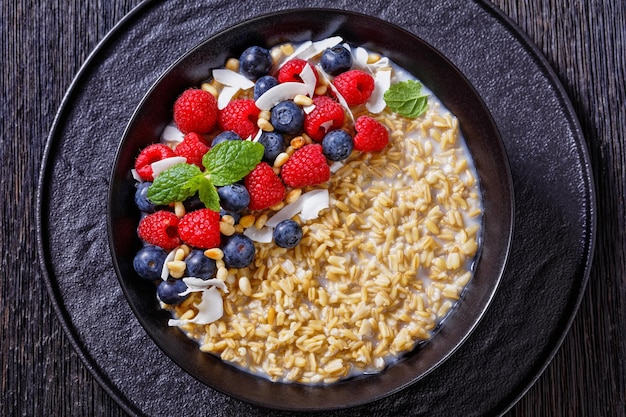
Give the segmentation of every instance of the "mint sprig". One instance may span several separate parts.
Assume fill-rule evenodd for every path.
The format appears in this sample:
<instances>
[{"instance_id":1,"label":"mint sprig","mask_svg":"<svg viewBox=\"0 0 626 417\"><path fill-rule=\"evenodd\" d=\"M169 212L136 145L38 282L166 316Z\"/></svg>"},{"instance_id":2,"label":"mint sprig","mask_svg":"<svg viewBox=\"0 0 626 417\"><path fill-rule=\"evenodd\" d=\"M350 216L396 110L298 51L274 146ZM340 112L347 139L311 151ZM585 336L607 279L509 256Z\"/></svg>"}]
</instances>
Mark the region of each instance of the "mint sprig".
<instances>
[{"instance_id":1,"label":"mint sprig","mask_svg":"<svg viewBox=\"0 0 626 417\"><path fill-rule=\"evenodd\" d=\"M163 205L185 200L197 193L201 201L207 208L219 212L220 208L219 199L216 186L228 185L243 179L261 161L264 151L264 146L260 143L249 141L225 141L210 149L203 157L202 161L205 171L201 170L198 166L186 163L179 163L165 170L157 177L149 188L147 196L150 201L157 205Z\"/></svg>"},{"instance_id":2,"label":"mint sprig","mask_svg":"<svg viewBox=\"0 0 626 417\"><path fill-rule=\"evenodd\" d=\"M393 111L407 118L415 118L425 113L428 108L428 95L421 92L422 84L415 80L407 80L393 85L385 92L383 97L388 107Z\"/></svg>"},{"instance_id":3,"label":"mint sprig","mask_svg":"<svg viewBox=\"0 0 626 417\"><path fill-rule=\"evenodd\" d=\"M204 155L202 162L203 165L211 175L211 179L214 185L221 186L231 184L240 180L248 174L262 159L264 152L264 146L258 142L244 141L225 141L217 145Z\"/></svg>"}]
</instances>

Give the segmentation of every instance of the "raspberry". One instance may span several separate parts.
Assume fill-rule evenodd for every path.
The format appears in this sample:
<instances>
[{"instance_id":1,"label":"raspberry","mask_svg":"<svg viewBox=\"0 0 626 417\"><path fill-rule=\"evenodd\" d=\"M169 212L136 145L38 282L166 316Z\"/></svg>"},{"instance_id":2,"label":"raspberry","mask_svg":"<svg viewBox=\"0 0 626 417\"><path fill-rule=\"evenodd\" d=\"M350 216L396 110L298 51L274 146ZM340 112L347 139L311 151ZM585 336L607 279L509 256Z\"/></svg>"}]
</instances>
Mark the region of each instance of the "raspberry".
<instances>
[{"instance_id":1,"label":"raspberry","mask_svg":"<svg viewBox=\"0 0 626 417\"><path fill-rule=\"evenodd\" d=\"M355 123L356 134L354 138L354 149L363 152L373 152L382 150L387 144L389 140L389 135L386 127L374 119L368 116L360 116Z\"/></svg>"},{"instance_id":2,"label":"raspberry","mask_svg":"<svg viewBox=\"0 0 626 417\"><path fill-rule=\"evenodd\" d=\"M305 132L314 140L318 142L321 141L327 132L340 128L343 124L344 120L344 111L340 104L328 96L317 96L313 98L314 110L305 115L304 128Z\"/></svg>"},{"instance_id":3,"label":"raspberry","mask_svg":"<svg viewBox=\"0 0 626 417\"><path fill-rule=\"evenodd\" d=\"M180 219L178 226L179 235L183 242L191 246L201 249L208 249L220 246L220 213L207 208L189 212Z\"/></svg>"},{"instance_id":4,"label":"raspberry","mask_svg":"<svg viewBox=\"0 0 626 417\"><path fill-rule=\"evenodd\" d=\"M322 146L319 144L311 144L298 149L287 161L282 167L281 171L281 175L285 184L291 187L298 188L310 185L316 185L327 181L330 177L330 168L325 157L322 152Z\"/></svg>"},{"instance_id":5,"label":"raspberry","mask_svg":"<svg viewBox=\"0 0 626 417\"><path fill-rule=\"evenodd\" d=\"M357 105L365 103L370 97L374 89L374 80L371 75L359 70L351 70L338 75L332 82L338 91L344 98L349 106Z\"/></svg>"},{"instance_id":6,"label":"raspberry","mask_svg":"<svg viewBox=\"0 0 626 417\"><path fill-rule=\"evenodd\" d=\"M281 179L276 175L271 166L264 162L261 162L244 178L244 184L250 195L250 202L248 206L249 210L261 210L277 204L284 199L286 191Z\"/></svg>"},{"instance_id":7,"label":"raspberry","mask_svg":"<svg viewBox=\"0 0 626 417\"><path fill-rule=\"evenodd\" d=\"M315 75L316 81L316 85L319 80L318 74L315 68L309 63L305 60L298 58L296 58L286 62L279 70L277 78L279 83L292 82L304 82L300 76L300 75L305 65L309 65L313 71Z\"/></svg>"},{"instance_id":8,"label":"raspberry","mask_svg":"<svg viewBox=\"0 0 626 417\"><path fill-rule=\"evenodd\" d=\"M135 162L135 169L141 178L145 181L153 181L154 179L151 164L163 159L176 156L174 152L168 146L161 144L152 144L143 149L140 153Z\"/></svg>"},{"instance_id":9,"label":"raspberry","mask_svg":"<svg viewBox=\"0 0 626 417\"><path fill-rule=\"evenodd\" d=\"M174 104L174 121L179 130L184 133L188 133L193 132L201 134L209 133L215 127L218 111L216 98L210 93L200 89L188 89L181 94Z\"/></svg>"},{"instance_id":10,"label":"raspberry","mask_svg":"<svg viewBox=\"0 0 626 417\"><path fill-rule=\"evenodd\" d=\"M177 145L174 151L176 155L185 157L187 159L187 163L196 165L201 168L203 168L202 161L203 156L211 149L205 144L202 137L196 133L192 132L185 135L183 141Z\"/></svg>"},{"instance_id":11,"label":"raspberry","mask_svg":"<svg viewBox=\"0 0 626 417\"><path fill-rule=\"evenodd\" d=\"M140 222L138 228L138 236L144 241L149 244L157 246L167 250L171 250L180 244L180 240L177 227L179 223L178 217L173 213L168 211L160 210L143 218Z\"/></svg>"},{"instance_id":12,"label":"raspberry","mask_svg":"<svg viewBox=\"0 0 626 417\"><path fill-rule=\"evenodd\" d=\"M227 131L233 131L244 139L255 136L258 128L257 122L260 111L256 106L254 100L248 99L237 99L229 102L227 106L219 112L218 121L221 129Z\"/></svg>"}]
</instances>

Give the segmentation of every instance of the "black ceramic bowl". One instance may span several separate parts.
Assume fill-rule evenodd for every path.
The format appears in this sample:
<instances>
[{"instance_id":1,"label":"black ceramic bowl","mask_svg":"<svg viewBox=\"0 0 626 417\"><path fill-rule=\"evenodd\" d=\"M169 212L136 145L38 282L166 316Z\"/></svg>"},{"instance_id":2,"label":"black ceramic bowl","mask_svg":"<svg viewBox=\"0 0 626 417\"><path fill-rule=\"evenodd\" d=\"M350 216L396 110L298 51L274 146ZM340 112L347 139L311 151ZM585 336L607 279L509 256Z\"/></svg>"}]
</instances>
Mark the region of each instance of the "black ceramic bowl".
<instances>
[{"instance_id":1,"label":"black ceramic bowl","mask_svg":"<svg viewBox=\"0 0 626 417\"><path fill-rule=\"evenodd\" d=\"M119 147L112 175L109 199L109 235L111 249L120 284L136 316L157 345L178 365L208 386L230 396L266 407L291 410L323 410L343 408L365 403L387 396L424 377L454 352L464 341L480 320L495 292L505 265L512 234L513 193L507 159L496 126L480 98L465 77L442 55L419 38L393 25L372 17L338 10L300 9L259 17L224 31L200 44L172 65L147 94L130 120ZM227 58L239 55L249 45L269 46L288 41L320 40L333 35L340 35L349 43L362 46L387 56L421 80L457 117L478 170L484 201L484 219L483 238L475 275L466 288L460 301L431 340L379 374L359 377L325 386L274 383L241 371L213 356L200 351L197 344L186 337L179 329L168 326L169 313L161 309L156 298L154 285L139 278L132 268L133 257L141 245L136 235L139 213L133 204L134 182L129 174L139 149L159 140L161 132L172 117L171 109L176 98L183 90L206 79L211 69L223 66Z\"/></svg>"}]
</instances>

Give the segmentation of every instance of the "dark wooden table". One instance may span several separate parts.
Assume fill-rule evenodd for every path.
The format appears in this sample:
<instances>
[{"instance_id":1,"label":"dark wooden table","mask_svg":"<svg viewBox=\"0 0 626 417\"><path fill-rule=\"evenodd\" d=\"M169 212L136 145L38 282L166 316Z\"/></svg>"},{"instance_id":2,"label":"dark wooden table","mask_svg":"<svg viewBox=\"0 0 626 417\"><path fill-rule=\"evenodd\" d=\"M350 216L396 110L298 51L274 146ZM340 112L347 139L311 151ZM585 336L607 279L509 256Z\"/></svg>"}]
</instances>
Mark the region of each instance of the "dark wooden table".
<instances>
[{"instance_id":1,"label":"dark wooden table","mask_svg":"<svg viewBox=\"0 0 626 417\"><path fill-rule=\"evenodd\" d=\"M126 414L97 383L74 351L55 314L43 281L37 253L36 200L35 193L44 146L56 112L74 76L95 46L120 19L138 4L140 0L78 0L35 2L16 0L1 2L2 74L0 137L1 218L0 247L2 279L0 283L0 365L2 369L0 401L0 415L47 416L121 416ZM574 106L587 141L596 181L598 226L595 256L587 290L569 333L550 365L506 416L626 416L626 28L626 3L622 0L527 0L522 2L495 0L496 4L520 27L543 52L561 80Z\"/></svg>"}]
</instances>

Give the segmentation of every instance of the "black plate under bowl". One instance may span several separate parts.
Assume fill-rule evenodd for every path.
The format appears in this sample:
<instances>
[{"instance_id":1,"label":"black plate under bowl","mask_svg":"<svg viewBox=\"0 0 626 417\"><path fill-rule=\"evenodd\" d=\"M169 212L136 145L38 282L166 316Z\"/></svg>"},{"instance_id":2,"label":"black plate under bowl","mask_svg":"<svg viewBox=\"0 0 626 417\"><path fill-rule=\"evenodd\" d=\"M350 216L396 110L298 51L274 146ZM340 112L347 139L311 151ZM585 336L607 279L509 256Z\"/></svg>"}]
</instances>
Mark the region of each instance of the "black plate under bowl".
<instances>
[{"instance_id":1,"label":"black plate under bowl","mask_svg":"<svg viewBox=\"0 0 626 417\"><path fill-rule=\"evenodd\" d=\"M353 13L323 10L298 10L265 16L240 24L205 41L176 62L157 82L143 100L130 122L119 147L110 189L110 238L113 257L119 280L133 310L144 327L162 350L186 371L211 387L240 399L275 408L296 409L333 409L356 405L386 396L423 377L457 349L481 318L495 291L505 264L512 232L512 189L507 160L496 128L480 98L462 74L438 52L419 38L397 27L372 17ZM485 219L482 248L476 273L462 299L433 340L381 374L357 378L334 384L330 387L275 383L242 372L211 355L200 352L196 343L189 340L177 329L166 326L169 314L160 308L154 293L154 286L138 278L132 268L132 259L141 245L134 232L140 216L133 204L134 182L129 176L137 150L157 141L164 127L171 119L171 109L174 101L181 91L206 79L212 68L222 67L228 57L237 56L248 46L254 44L268 46L287 41L318 40L336 34L340 35L348 42L377 51L389 57L424 82L458 118L477 167L484 196Z\"/></svg>"},{"instance_id":2,"label":"black plate under bowl","mask_svg":"<svg viewBox=\"0 0 626 417\"><path fill-rule=\"evenodd\" d=\"M452 354L463 342L481 319L496 290L506 262L513 230L513 199L512 184L507 158L497 128L481 99L465 77L440 53L420 38L396 26L373 17L345 11L320 9L286 11L253 19L226 30L206 40L178 60L153 86L132 116L119 146L109 189L109 237L115 268L126 298L138 319L155 342L174 362L203 383L223 393L245 401L273 408L295 410L318 410L344 408L372 401L391 394L422 378ZM169 313L161 309L156 298L154 285L139 278L133 270L132 261L141 244L135 233L140 214L133 203L134 185L130 172L139 149L158 141L162 130L172 118L171 109L176 98L183 90L206 79L213 68L223 67L227 58L237 56L249 45L269 46L288 41L318 40L338 34L350 44L363 46L387 56L422 81L457 117L476 165L484 199L484 218L482 244L476 271L461 299L432 340L379 374L359 377L326 386L305 386L297 384L274 383L238 370L212 355L201 352L197 344L186 337L179 329L168 326Z\"/></svg>"}]
</instances>

